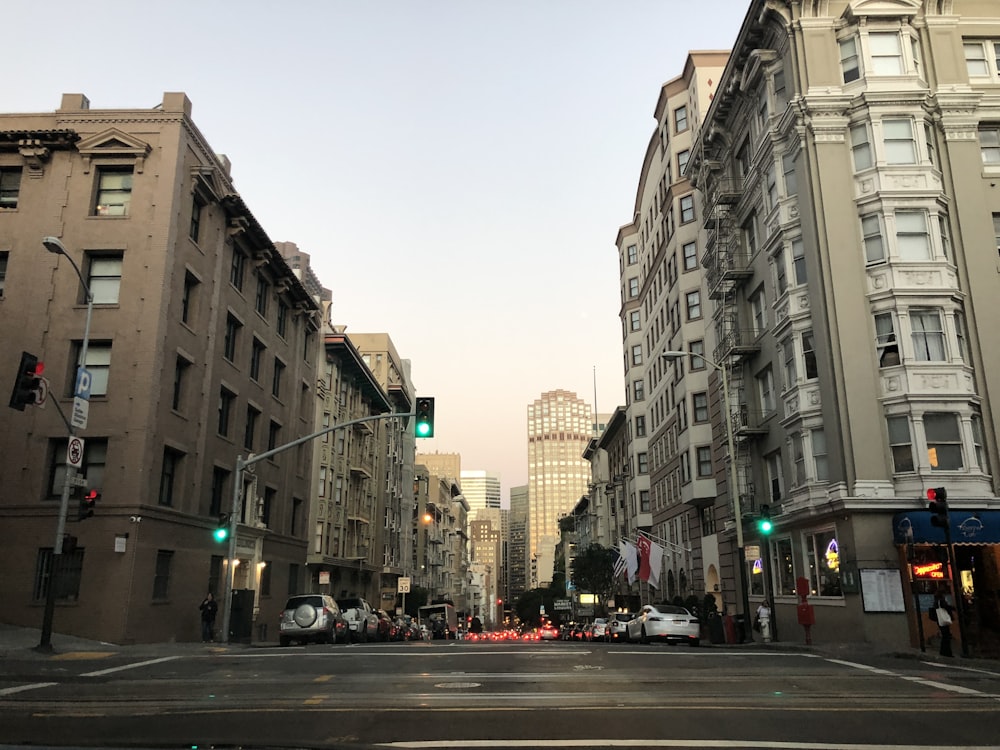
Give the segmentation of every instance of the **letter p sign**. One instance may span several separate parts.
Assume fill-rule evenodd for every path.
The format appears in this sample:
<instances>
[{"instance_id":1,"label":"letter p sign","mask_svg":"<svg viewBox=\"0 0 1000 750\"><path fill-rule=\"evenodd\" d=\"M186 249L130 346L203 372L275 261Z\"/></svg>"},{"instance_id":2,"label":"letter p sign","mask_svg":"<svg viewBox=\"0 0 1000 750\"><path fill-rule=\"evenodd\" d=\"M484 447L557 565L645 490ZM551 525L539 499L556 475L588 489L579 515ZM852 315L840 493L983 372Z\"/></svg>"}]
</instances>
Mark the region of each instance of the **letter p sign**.
<instances>
[{"instance_id":1,"label":"letter p sign","mask_svg":"<svg viewBox=\"0 0 1000 750\"><path fill-rule=\"evenodd\" d=\"M74 396L87 400L89 400L91 393L91 385L92 379L91 374L85 367L78 367L77 372Z\"/></svg>"}]
</instances>

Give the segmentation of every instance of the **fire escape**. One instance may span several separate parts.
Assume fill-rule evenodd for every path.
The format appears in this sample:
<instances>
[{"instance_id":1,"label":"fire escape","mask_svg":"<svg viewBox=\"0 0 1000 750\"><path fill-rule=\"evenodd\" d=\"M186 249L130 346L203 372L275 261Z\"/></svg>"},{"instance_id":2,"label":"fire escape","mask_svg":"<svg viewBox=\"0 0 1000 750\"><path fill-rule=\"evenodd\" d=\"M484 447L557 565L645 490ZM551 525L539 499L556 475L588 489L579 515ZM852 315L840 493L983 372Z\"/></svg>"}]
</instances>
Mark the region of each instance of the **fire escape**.
<instances>
[{"instance_id":1,"label":"fire escape","mask_svg":"<svg viewBox=\"0 0 1000 750\"><path fill-rule=\"evenodd\" d=\"M740 507L744 514L755 510L754 490L751 466L751 441L767 432L766 426L762 426L762 414L748 388L752 387L745 375L747 361L761 349L756 332L741 315L739 303L741 289L753 275L750 256L744 241L744 232L737 219L737 207L743 195L742 180L719 176L717 172L715 178L709 182L705 209L707 236L707 244L702 264L706 271L706 281L709 295L716 303L713 313L716 342L712 355L716 363L724 368L729 386L730 403L724 406L729 409L733 429L736 469Z\"/></svg>"}]
</instances>

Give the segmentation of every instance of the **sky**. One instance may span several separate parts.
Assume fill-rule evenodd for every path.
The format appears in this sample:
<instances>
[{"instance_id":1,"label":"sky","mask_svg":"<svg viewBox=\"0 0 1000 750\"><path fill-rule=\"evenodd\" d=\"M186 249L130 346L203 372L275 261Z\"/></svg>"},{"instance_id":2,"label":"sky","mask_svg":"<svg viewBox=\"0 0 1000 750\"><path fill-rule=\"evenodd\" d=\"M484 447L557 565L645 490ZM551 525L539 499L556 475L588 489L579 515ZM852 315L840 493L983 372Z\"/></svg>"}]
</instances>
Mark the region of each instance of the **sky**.
<instances>
[{"instance_id":1,"label":"sky","mask_svg":"<svg viewBox=\"0 0 1000 750\"><path fill-rule=\"evenodd\" d=\"M750 0L329 0L266 3L255 0L182 0L96 10L76 2L51 0L41 15L32 3L11 3L4 11L6 59L19 61L0 87L0 108L7 113L52 112L64 93L84 93L94 108L153 108L167 91L184 91L193 102L193 120L216 152L230 157L234 185L272 241L292 241L308 254L321 283L333 292L333 323L347 325L347 333L388 332L400 356L411 361L416 391L436 398L435 438L418 440L418 452L460 453L463 469L499 472L505 501L510 487L527 483L527 406L547 391L566 388L607 414L625 400L616 233L632 219L638 180L661 85L681 74L688 51L730 49Z\"/></svg>"}]
</instances>

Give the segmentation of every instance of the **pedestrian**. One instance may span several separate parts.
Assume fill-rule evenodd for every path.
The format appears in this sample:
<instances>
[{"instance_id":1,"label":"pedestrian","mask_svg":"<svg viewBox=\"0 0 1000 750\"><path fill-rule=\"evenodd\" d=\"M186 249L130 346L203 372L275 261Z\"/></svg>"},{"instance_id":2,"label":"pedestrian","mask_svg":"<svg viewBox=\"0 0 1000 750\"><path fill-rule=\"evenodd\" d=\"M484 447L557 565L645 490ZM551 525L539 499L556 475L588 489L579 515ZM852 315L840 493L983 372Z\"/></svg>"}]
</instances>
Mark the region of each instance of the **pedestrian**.
<instances>
[{"instance_id":1,"label":"pedestrian","mask_svg":"<svg viewBox=\"0 0 1000 750\"><path fill-rule=\"evenodd\" d=\"M941 640L939 654L946 657L953 657L951 627L953 620L954 607L947 601L945 592L939 592L930 610L931 619L935 621L939 627Z\"/></svg>"},{"instance_id":2,"label":"pedestrian","mask_svg":"<svg viewBox=\"0 0 1000 750\"><path fill-rule=\"evenodd\" d=\"M771 629L770 625L771 613L771 608L766 598L759 606L756 613L756 617L755 628L761 632L764 642L771 642Z\"/></svg>"},{"instance_id":3,"label":"pedestrian","mask_svg":"<svg viewBox=\"0 0 1000 750\"><path fill-rule=\"evenodd\" d=\"M218 606L211 592L208 592L204 600L200 605L202 630L202 642L206 643L214 641L214 627Z\"/></svg>"}]
</instances>

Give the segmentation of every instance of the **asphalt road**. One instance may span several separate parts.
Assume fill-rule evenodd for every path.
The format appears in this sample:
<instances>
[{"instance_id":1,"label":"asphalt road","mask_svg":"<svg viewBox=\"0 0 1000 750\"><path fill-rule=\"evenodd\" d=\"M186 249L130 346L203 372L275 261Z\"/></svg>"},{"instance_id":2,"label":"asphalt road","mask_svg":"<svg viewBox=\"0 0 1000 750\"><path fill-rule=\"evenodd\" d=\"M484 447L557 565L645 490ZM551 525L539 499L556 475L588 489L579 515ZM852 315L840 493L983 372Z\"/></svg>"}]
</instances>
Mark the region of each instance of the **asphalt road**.
<instances>
[{"instance_id":1,"label":"asphalt road","mask_svg":"<svg viewBox=\"0 0 1000 750\"><path fill-rule=\"evenodd\" d=\"M851 749L1000 747L1000 666L960 660L954 663L873 657L857 660L800 651L561 643L557 642L484 644L437 642L284 648L187 647L142 654L114 651L67 652L45 659L6 655L0 665L0 743L8 746L203 747L224 745L250 747L679 747Z\"/></svg>"}]
</instances>

